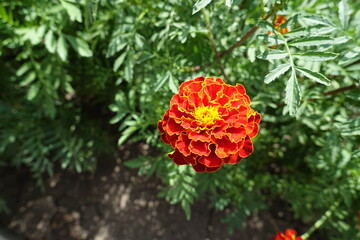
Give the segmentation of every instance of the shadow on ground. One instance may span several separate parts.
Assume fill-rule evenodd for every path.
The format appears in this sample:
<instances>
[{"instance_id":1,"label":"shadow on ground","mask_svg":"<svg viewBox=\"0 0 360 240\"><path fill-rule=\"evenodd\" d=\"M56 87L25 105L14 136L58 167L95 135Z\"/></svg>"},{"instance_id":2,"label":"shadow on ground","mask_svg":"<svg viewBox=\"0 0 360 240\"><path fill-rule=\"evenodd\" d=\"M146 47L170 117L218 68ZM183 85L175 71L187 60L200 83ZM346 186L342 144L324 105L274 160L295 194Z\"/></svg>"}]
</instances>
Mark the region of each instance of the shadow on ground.
<instances>
[{"instance_id":1,"label":"shadow on ground","mask_svg":"<svg viewBox=\"0 0 360 240\"><path fill-rule=\"evenodd\" d=\"M83 239L106 240L201 240L205 239L212 240L260 240L271 239L277 231L292 227L285 212L277 211L275 215L268 211L262 211L258 215L250 217L242 226L240 230L229 236L228 228L221 220L224 214L220 212L214 212L204 203L196 203L192 208L192 217L190 221L186 221L184 212L179 205L171 205L163 199L156 197L162 184L154 177L149 179L137 176L137 172L124 167L121 163L135 154L147 154L147 147L141 143L121 150L120 158L115 161L111 159L104 159L99 161L97 170L93 173L79 174L68 172L59 172L46 182L45 190L41 192L35 185L30 175L1 170L2 182L0 186L1 195L6 199L11 210L11 215L1 215L0 223L6 228L15 233L25 237L16 239L57 240L78 240Z\"/></svg>"}]
</instances>

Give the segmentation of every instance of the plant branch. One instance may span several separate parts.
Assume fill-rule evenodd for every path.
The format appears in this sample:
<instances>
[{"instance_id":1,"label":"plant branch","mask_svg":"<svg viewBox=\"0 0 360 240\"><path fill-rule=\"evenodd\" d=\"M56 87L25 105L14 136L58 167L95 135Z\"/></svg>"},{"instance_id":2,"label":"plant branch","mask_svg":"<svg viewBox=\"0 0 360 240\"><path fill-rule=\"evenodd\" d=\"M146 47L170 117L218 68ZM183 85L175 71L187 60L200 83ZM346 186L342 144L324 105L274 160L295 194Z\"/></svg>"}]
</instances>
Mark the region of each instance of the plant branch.
<instances>
[{"instance_id":1,"label":"plant branch","mask_svg":"<svg viewBox=\"0 0 360 240\"><path fill-rule=\"evenodd\" d=\"M304 239L308 239L311 234L325 223L326 221L332 214L336 208L338 205L339 207L339 202L335 202L324 214L321 218L317 220L311 228L305 233L301 236Z\"/></svg>"},{"instance_id":2,"label":"plant branch","mask_svg":"<svg viewBox=\"0 0 360 240\"><path fill-rule=\"evenodd\" d=\"M220 70L222 75L223 75L226 82L229 82L229 80L224 70L224 68L221 62L221 58L219 53L217 50L214 35L213 35L210 22L209 17L205 8L202 9L202 11L208 31L208 34L211 46L213 51L214 51L215 55L216 64L217 64Z\"/></svg>"},{"instance_id":3,"label":"plant branch","mask_svg":"<svg viewBox=\"0 0 360 240\"><path fill-rule=\"evenodd\" d=\"M335 94L346 91L358 88L358 86L357 86L355 84L348 86L339 88L334 90L328 91L323 93L324 96L334 95Z\"/></svg>"}]
</instances>

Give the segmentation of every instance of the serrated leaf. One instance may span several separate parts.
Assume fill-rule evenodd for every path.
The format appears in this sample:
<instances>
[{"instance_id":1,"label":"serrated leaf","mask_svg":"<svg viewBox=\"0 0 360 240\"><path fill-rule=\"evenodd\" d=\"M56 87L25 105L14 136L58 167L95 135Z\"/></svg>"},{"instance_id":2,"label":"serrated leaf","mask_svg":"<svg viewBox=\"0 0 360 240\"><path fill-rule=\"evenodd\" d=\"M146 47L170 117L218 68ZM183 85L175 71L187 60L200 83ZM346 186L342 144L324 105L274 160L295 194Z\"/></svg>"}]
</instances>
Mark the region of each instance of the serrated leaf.
<instances>
[{"instance_id":1,"label":"serrated leaf","mask_svg":"<svg viewBox=\"0 0 360 240\"><path fill-rule=\"evenodd\" d=\"M133 133L139 129L138 126L129 126L129 127L125 129L122 133L121 137L119 138L118 143L119 146L123 144Z\"/></svg>"},{"instance_id":2,"label":"serrated leaf","mask_svg":"<svg viewBox=\"0 0 360 240\"><path fill-rule=\"evenodd\" d=\"M311 36L322 35L330 33L336 29L337 28L335 28L331 26L317 25L313 25L315 26L311 26L304 28L299 28L291 31L287 33L285 33L285 37L288 38L294 38L298 37Z\"/></svg>"},{"instance_id":3,"label":"serrated leaf","mask_svg":"<svg viewBox=\"0 0 360 240\"><path fill-rule=\"evenodd\" d=\"M124 162L124 165L128 167L133 169L140 168L142 166L146 163L146 159L142 157L138 157L138 158L131 159Z\"/></svg>"},{"instance_id":4,"label":"serrated leaf","mask_svg":"<svg viewBox=\"0 0 360 240\"><path fill-rule=\"evenodd\" d=\"M40 85L38 84L35 84L31 85L27 93L27 100L31 101L32 100L36 97L40 89Z\"/></svg>"},{"instance_id":5,"label":"serrated leaf","mask_svg":"<svg viewBox=\"0 0 360 240\"><path fill-rule=\"evenodd\" d=\"M156 80L154 91L155 92L159 91L162 86L167 82L170 76L168 72L164 74L162 78L160 78L157 82Z\"/></svg>"},{"instance_id":6,"label":"serrated leaf","mask_svg":"<svg viewBox=\"0 0 360 240\"><path fill-rule=\"evenodd\" d=\"M23 87L24 86L26 86L33 82L36 78L36 73L33 71L28 74L26 76L20 83L19 85Z\"/></svg>"},{"instance_id":7,"label":"serrated leaf","mask_svg":"<svg viewBox=\"0 0 360 240\"><path fill-rule=\"evenodd\" d=\"M31 68L31 64L29 62L25 62L16 72L16 76L22 76L24 74Z\"/></svg>"},{"instance_id":8,"label":"serrated leaf","mask_svg":"<svg viewBox=\"0 0 360 240\"><path fill-rule=\"evenodd\" d=\"M60 58L64 61L67 59L67 44L63 36L60 36L57 42L57 52Z\"/></svg>"},{"instance_id":9,"label":"serrated leaf","mask_svg":"<svg viewBox=\"0 0 360 240\"><path fill-rule=\"evenodd\" d=\"M342 123L339 127L340 130L342 135L347 136L355 136L360 135L360 117L357 117L357 118L347 121L349 122Z\"/></svg>"},{"instance_id":10,"label":"serrated leaf","mask_svg":"<svg viewBox=\"0 0 360 240\"><path fill-rule=\"evenodd\" d=\"M266 50L257 56L261 59L268 60L281 59L286 57L288 56L288 52L277 50Z\"/></svg>"},{"instance_id":11,"label":"serrated leaf","mask_svg":"<svg viewBox=\"0 0 360 240\"><path fill-rule=\"evenodd\" d=\"M334 53L328 52L318 52L314 51L310 52L300 53L295 53L291 55L299 59L307 61L315 61L313 62L320 61L326 61L335 59L335 58L339 55Z\"/></svg>"},{"instance_id":12,"label":"serrated leaf","mask_svg":"<svg viewBox=\"0 0 360 240\"><path fill-rule=\"evenodd\" d=\"M55 53L56 51L56 39L52 30L49 30L46 35L44 41L46 47L50 53Z\"/></svg>"},{"instance_id":13,"label":"serrated leaf","mask_svg":"<svg viewBox=\"0 0 360 240\"><path fill-rule=\"evenodd\" d=\"M225 4L226 4L227 7L231 7L231 6L233 2L233 0L226 0Z\"/></svg>"},{"instance_id":14,"label":"serrated leaf","mask_svg":"<svg viewBox=\"0 0 360 240\"><path fill-rule=\"evenodd\" d=\"M68 1L64 0L60 0L61 4L65 9L67 12L69 16L71 21L75 21L82 22L82 15L80 10L76 5L75 3L72 3Z\"/></svg>"},{"instance_id":15,"label":"serrated leaf","mask_svg":"<svg viewBox=\"0 0 360 240\"><path fill-rule=\"evenodd\" d=\"M343 28L344 29L346 30L348 26L349 20L349 7L346 0L342 0L341 2L340 0L338 7L338 11L340 22Z\"/></svg>"},{"instance_id":16,"label":"serrated leaf","mask_svg":"<svg viewBox=\"0 0 360 240\"><path fill-rule=\"evenodd\" d=\"M336 45L342 44L348 42L350 39L348 37L344 36L340 37L335 38L333 44Z\"/></svg>"},{"instance_id":17,"label":"serrated leaf","mask_svg":"<svg viewBox=\"0 0 360 240\"><path fill-rule=\"evenodd\" d=\"M309 69L304 68L300 67L295 67L296 69L297 70L306 77L312 80L325 85L329 86L330 84L330 80L326 77L320 73L315 72Z\"/></svg>"},{"instance_id":18,"label":"serrated leaf","mask_svg":"<svg viewBox=\"0 0 360 240\"><path fill-rule=\"evenodd\" d=\"M169 81L169 87L171 91L175 94L178 92L179 84L178 86L178 81L174 78L172 74L170 72Z\"/></svg>"},{"instance_id":19,"label":"serrated leaf","mask_svg":"<svg viewBox=\"0 0 360 240\"><path fill-rule=\"evenodd\" d=\"M299 39L294 40L290 42L288 42L289 45L297 47L308 46L314 46L330 44L334 43L334 41L332 38L323 36L317 36L315 37L307 37Z\"/></svg>"},{"instance_id":20,"label":"serrated leaf","mask_svg":"<svg viewBox=\"0 0 360 240\"><path fill-rule=\"evenodd\" d=\"M267 84L271 82L280 76L288 71L292 64L286 63L278 66L267 74L265 77L264 82Z\"/></svg>"},{"instance_id":21,"label":"serrated leaf","mask_svg":"<svg viewBox=\"0 0 360 240\"><path fill-rule=\"evenodd\" d=\"M183 199L181 202L181 205L185 213L187 221L188 220L190 220L191 216L191 210L189 202L187 200Z\"/></svg>"},{"instance_id":22,"label":"serrated leaf","mask_svg":"<svg viewBox=\"0 0 360 240\"><path fill-rule=\"evenodd\" d=\"M348 62L353 59L360 55L360 47L357 47L349 51L343 56L339 62L339 64L342 64Z\"/></svg>"},{"instance_id":23,"label":"serrated leaf","mask_svg":"<svg viewBox=\"0 0 360 240\"><path fill-rule=\"evenodd\" d=\"M122 54L115 60L113 68L113 71L116 72L123 63L127 55L127 52L125 52Z\"/></svg>"},{"instance_id":24,"label":"serrated leaf","mask_svg":"<svg viewBox=\"0 0 360 240\"><path fill-rule=\"evenodd\" d=\"M303 18L306 22L314 24L317 24L329 26L334 26L334 24L328 20L318 15L307 15L309 16L304 16Z\"/></svg>"},{"instance_id":25,"label":"serrated leaf","mask_svg":"<svg viewBox=\"0 0 360 240\"><path fill-rule=\"evenodd\" d=\"M213 1L211 0L199 0L193 5L193 9L192 14L194 14L201 10L201 9L205 7L210 3Z\"/></svg>"},{"instance_id":26,"label":"serrated leaf","mask_svg":"<svg viewBox=\"0 0 360 240\"><path fill-rule=\"evenodd\" d=\"M286 92L285 101L289 109L289 111L290 115L294 115L296 113L300 100L300 88L298 84L298 80L297 79L295 70L293 69L290 77L286 85Z\"/></svg>"},{"instance_id":27,"label":"serrated leaf","mask_svg":"<svg viewBox=\"0 0 360 240\"><path fill-rule=\"evenodd\" d=\"M70 43L74 49L80 56L87 57L91 57L93 54L89 47L89 45L83 40L77 37L75 37L68 35L64 35L66 38Z\"/></svg>"},{"instance_id":28,"label":"serrated leaf","mask_svg":"<svg viewBox=\"0 0 360 240\"><path fill-rule=\"evenodd\" d=\"M258 38L262 40L267 44L277 45L282 44L285 42L285 41L278 36L276 35L272 35L264 34L262 35L258 35Z\"/></svg>"},{"instance_id":29,"label":"serrated leaf","mask_svg":"<svg viewBox=\"0 0 360 240\"><path fill-rule=\"evenodd\" d=\"M124 76L126 81L130 83L131 82L132 82L134 71L134 61L132 59L128 59L125 65L125 69Z\"/></svg>"}]
</instances>

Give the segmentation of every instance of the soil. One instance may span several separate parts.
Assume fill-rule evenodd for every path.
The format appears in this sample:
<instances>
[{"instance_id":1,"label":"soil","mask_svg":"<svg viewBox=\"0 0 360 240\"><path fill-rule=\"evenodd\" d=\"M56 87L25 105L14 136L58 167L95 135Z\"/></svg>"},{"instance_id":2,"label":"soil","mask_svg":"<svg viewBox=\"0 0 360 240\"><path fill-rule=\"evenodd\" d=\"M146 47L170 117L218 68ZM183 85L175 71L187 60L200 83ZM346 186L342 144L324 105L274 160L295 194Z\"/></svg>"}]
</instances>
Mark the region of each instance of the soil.
<instances>
[{"instance_id":1,"label":"soil","mask_svg":"<svg viewBox=\"0 0 360 240\"><path fill-rule=\"evenodd\" d=\"M147 154L147 146L143 144L136 144L122 149L120 153L121 158L116 159L110 158L99 161L98 167L94 173L87 173L79 174L69 171L59 171L50 179L46 183L43 191L37 187L31 175L23 171L5 168L0 169L1 179L0 188L1 196L6 200L12 214L0 214L0 239L69 240L171 240L259 240L272 239L276 232L288 228L296 228L301 232L306 229L293 219L284 206L278 204L272 211L265 210L256 215L251 216L233 235L229 234L227 225L222 222L224 212L215 212L203 202L199 202L192 206L192 219L187 221L184 213L179 205L172 205L163 199L156 197L162 184L156 177L147 178L137 175L137 171L124 167L121 163L137 154Z\"/></svg>"}]
</instances>

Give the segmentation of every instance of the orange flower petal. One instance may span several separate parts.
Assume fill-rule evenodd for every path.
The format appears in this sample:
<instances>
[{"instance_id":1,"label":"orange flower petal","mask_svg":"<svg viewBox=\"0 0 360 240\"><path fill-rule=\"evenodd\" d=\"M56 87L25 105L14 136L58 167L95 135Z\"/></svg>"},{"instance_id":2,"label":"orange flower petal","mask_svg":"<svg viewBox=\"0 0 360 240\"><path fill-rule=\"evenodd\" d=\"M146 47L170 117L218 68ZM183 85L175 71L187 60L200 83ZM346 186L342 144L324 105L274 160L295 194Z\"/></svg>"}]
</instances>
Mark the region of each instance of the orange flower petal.
<instances>
[{"instance_id":1,"label":"orange flower petal","mask_svg":"<svg viewBox=\"0 0 360 240\"><path fill-rule=\"evenodd\" d=\"M240 127L236 128L232 127L233 128L229 128L225 131L230 135L229 137L230 141L237 143L242 140L243 140L246 135L246 131L244 127Z\"/></svg>"},{"instance_id":2,"label":"orange flower petal","mask_svg":"<svg viewBox=\"0 0 360 240\"><path fill-rule=\"evenodd\" d=\"M198 161L202 164L208 167L212 168L217 167L221 167L222 163L223 163L222 159L217 156L216 155L214 152L212 152L208 155L210 156L204 156L200 157Z\"/></svg>"},{"instance_id":3,"label":"orange flower petal","mask_svg":"<svg viewBox=\"0 0 360 240\"><path fill-rule=\"evenodd\" d=\"M189 147L192 153L202 156L208 156L210 154L209 143L205 142L191 140Z\"/></svg>"},{"instance_id":4,"label":"orange flower petal","mask_svg":"<svg viewBox=\"0 0 360 240\"><path fill-rule=\"evenodd\" d=\"M223 139L216 139L216 148L215 152L216 154L219 158L223 158L227 157L231 154L232 154L236 153L237 149L237 144L232 142L229 140L225 138L221 138Z\"/></svg>"},{"instance_id":5,"label":"orange flower petal","mask_svg":"<svg viewBox=\"0 0 360 240\"><path fill-rule=\"evenodd\" d=\"M250 137L247 136L245 139L243 147L239 150L239 155L244 158L245 157L249 156L253 151L253 145L251 140Z\"/></svg>"},{"instance_id":6,"label":"orange flower petal","mask_svg":"<svg viewBox=\"0 0 360 240\"><path fill-rule=\"evenodd\" d=\"M183 134L179 136L178 140L177 140L175 145L178 150L185 156L189 156L191 153L190 148L189 150L189 145L191 140L184 134Z\"/></svg>"},{"instance_id":7,"label":"orange flower petal","mask_svg":"<svg viewBox=\"0 0 360 240\"><path fill-rule=\"evenodd\" d=\"M211 136L207 132L203 130L204 131L196 132L190 132L189 135L189 139L197 141L208 142L210 142L211 138Z\"/></svg>"},{"instance_id":8,"label":"orange flower petal","mask_svg":"<svg viewBox=\"0 0 360 240\"><path fill-rule=\"evenodd\" d=\"M222 161L224 161L224 163L229 164L235 164L239 162L241 161L239 160L243 159L237 154L235 154L231 155L232 156L226 158Z\"/></svg>"}]
</instances>

